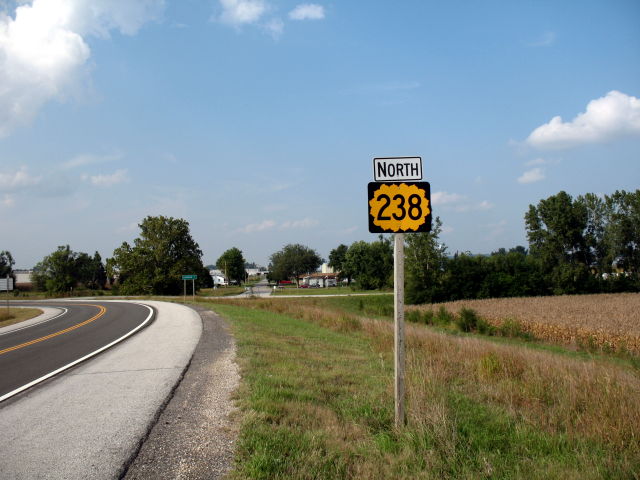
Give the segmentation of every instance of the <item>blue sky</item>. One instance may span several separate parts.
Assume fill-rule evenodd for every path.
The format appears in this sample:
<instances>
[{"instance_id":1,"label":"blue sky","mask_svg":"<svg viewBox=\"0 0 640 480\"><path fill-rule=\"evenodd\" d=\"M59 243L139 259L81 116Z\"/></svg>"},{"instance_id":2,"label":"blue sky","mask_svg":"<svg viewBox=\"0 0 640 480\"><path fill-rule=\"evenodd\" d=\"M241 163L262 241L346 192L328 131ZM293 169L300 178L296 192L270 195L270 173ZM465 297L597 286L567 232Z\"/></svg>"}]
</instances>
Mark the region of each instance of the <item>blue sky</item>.
<instances>
[{"instance_id":1,"label":"blue sky","mask_svg":"<svg viewBox=\"0 0 640 480\"><path fill-rule=\"evenodd\" d=\"M573 195L640 189L640 3L636 1L356 1L311 2L267 0L0 0L0 183L0 250L10 249L19 267L29 268L60 245L109 258L115 247L138 236L137 224L148 214L186 218L208 264L233 245L241 249L248 260L267 265L270 254L288 243L305 243L326 258L337 244L376 238L368 232L366 186L373 179L372 158L383 156L422 156L425 180L430 181L434 211L444 222L442 240L450 250L483 253L527 243L523 218L528 206L563 189Z\"/></svg>"}]
</instances>

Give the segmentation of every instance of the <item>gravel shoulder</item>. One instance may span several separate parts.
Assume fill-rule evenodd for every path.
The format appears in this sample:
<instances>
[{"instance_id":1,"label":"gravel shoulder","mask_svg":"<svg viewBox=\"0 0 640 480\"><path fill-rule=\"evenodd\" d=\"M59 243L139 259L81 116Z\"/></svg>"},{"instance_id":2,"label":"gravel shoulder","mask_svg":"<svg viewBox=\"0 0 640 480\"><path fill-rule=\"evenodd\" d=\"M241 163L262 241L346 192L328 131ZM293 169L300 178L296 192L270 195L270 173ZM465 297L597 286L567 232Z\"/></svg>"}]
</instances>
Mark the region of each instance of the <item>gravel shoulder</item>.
<instances>
[{"instance_id":1,"label":"gravel shoulder","mask_svg":"<svg viewBox=\"0 0 640 480\"><path fill-rule=\"evenodd\" d=\"M234 408L231 398L240 381L239 370L234 360L236 352L235 343L224 320L211 311L199 306L193 306L202 318L203 332L187 371L126 473L125 479L169 478L174 479L213 479L225 477L232 465L237 428L232 419Z\"/></svg>"}]
</instances>

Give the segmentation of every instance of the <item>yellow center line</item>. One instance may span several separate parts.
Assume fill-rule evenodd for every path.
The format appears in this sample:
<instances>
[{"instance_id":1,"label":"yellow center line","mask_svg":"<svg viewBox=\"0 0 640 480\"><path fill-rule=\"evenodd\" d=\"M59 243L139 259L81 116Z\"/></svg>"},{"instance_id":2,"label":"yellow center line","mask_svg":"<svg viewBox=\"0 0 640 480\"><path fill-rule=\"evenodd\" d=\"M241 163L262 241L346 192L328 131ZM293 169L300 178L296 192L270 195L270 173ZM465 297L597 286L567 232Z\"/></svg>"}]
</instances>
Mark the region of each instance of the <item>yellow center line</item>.
<instances>
[{"instance_id":1,"label":"yellow center line","mask_svg":"<svg viewBox=\"0 0 640 480\"><path fill-rule=\"evenodd\" d=\"M76 329L88 324L94 321L104 315L107 311L105 307L99 305L87 304L77 304L83 306L90 306L99 308L99 313L92 317L82 322L57 332L32 340L15 346L0 350L0 355L31 345L44 341L69 332Z\"/></svg>"}]
</instances>

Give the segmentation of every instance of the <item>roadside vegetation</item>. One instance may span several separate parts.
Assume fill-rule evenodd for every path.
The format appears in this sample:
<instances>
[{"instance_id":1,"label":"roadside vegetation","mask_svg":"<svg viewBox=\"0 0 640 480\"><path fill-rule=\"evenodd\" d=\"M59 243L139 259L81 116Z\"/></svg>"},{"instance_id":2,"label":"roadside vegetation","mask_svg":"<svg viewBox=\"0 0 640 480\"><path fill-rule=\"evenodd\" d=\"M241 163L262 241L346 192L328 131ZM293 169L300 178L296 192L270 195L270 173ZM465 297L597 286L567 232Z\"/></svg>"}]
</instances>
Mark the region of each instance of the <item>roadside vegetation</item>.
<instances>
[{"instance_id":1,"label":"roadside vegetation","mask_svg":"<svg viewBox=\"0 0 640 480\"><path fill-rule=\"evenodd\" d=\"M42 310L34 308L10 308L8 311L3 305L0 309L0 328L18 323L35 317L43 313Z\"/></svg>"},{"instance_id":2,"label":"roadside vegetation","mask_svg":"<svg viewBox=\"0 0 640 480\"><path fill-rule=\"evenodd\" d=\"M397 431L394 426L393 393L393 333L385 297L339 297L335 298L219 300L211 307L230 319L238 344L238 354L243 373L243 385L237 395L243 421L237 453L235 478L636 478L640 467L640 374L635 364L609 360L606 353L592 357L565 355L515 344L499 344L491 337L459 333L467 328L459 313L448 312L450 319L444 328L417 323L407 324L407 425Z\"/></svg>"},{"instance_id":3,"label":"roadside vegetation","mask_svg":"<svg viewBox=\"0 0 640 480\"><path fill-rule=\"evenodd\" d=\"M271 294L276 296L283 295L315 295L319 296L336 295L353 295L362 294L371 295L373 291L369 290L360 289L355 286L348 287L346 286L342 286L326 288L298 288L294 285L281 288L274 290ZM377 292L380 294L393 294L392 290L387 289Z\"/></svg>"}]
</instances>

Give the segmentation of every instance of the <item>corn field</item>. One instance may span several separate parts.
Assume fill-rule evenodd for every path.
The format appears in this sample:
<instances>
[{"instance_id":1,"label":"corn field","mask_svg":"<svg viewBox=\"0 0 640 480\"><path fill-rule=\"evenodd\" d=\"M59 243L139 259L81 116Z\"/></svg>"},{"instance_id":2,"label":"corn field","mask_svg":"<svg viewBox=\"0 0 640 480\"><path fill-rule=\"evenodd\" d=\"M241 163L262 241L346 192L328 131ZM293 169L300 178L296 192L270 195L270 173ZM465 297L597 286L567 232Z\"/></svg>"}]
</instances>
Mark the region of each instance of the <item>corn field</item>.
<instances>
[{"instance_id":1,"label":"corn field","mask_svg":"<svg viewBox=\"0 0 640 480\"><path fill-rule=\"evenodd\" d=\"M407 308L423 310L430 309L436 312L441 306L453 313L457 313L464 308L471 308L480 316L496 327L500 327L507 320L517 320L524 331L540 339L560 344L602 349L606 351L627 351L640 355L640 293L622 293L617 294L577 295L565 296L509 298L478 300L467 300Z\"/></svg>"}]
</instances>

